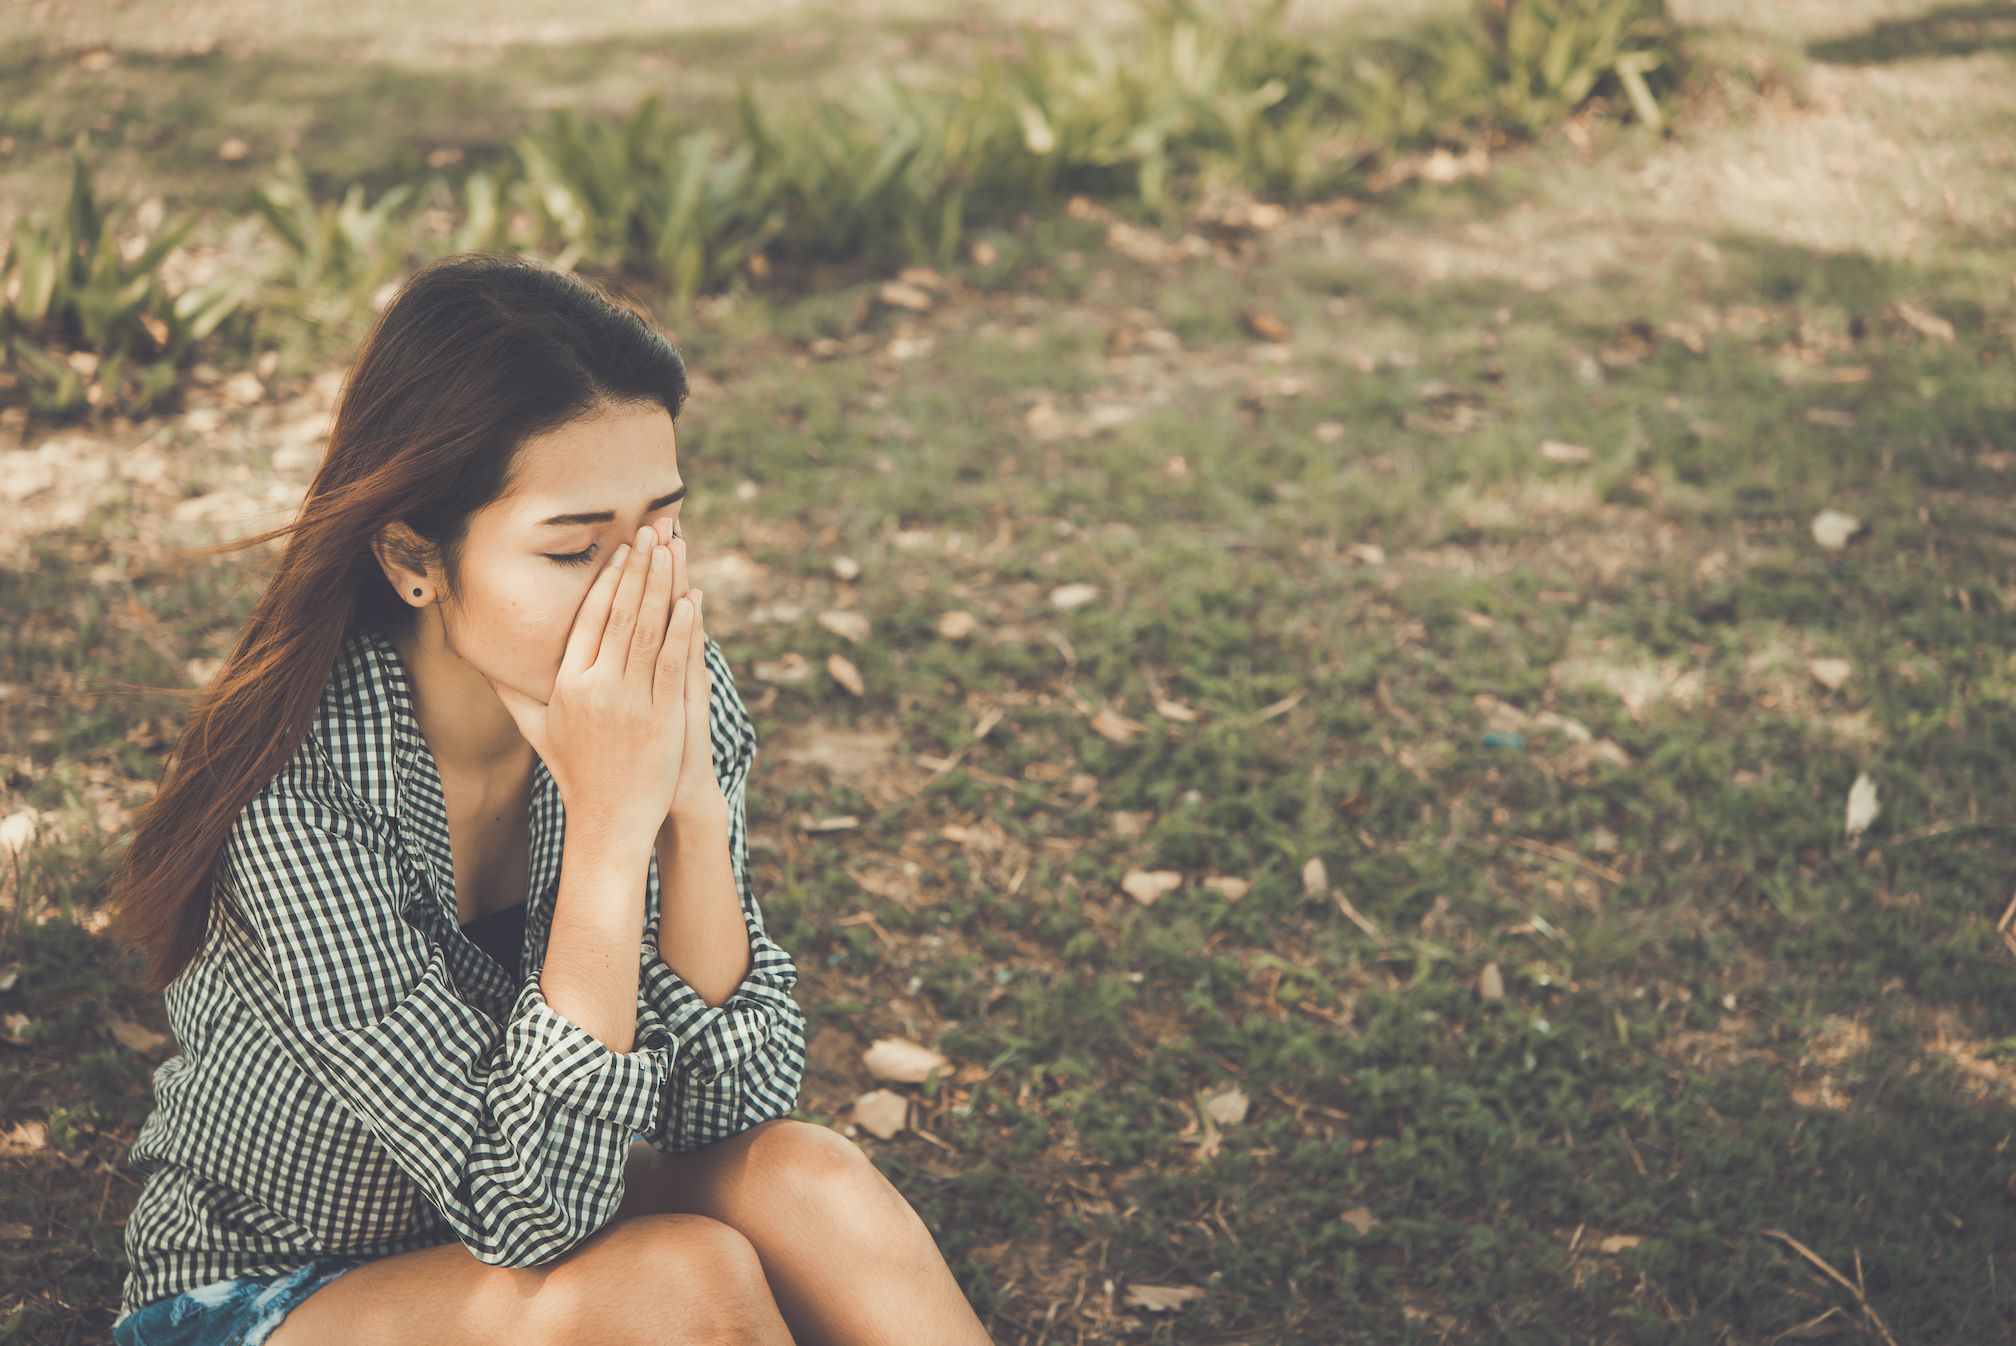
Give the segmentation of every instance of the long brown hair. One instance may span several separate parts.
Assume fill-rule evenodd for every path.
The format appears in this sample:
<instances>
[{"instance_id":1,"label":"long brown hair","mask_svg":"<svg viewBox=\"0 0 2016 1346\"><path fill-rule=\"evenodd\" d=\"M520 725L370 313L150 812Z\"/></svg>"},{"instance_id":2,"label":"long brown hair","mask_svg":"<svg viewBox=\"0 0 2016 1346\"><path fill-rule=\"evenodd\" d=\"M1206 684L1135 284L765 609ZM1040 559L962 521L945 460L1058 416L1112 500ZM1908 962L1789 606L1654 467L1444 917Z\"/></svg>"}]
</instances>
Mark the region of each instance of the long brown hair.
<instances>
[{"instance_id":1,"label":"long brown hair","mask_svg":"<svg viewBox=\"0 0 2016 1346\"><path fill-rule=\"evenodd\" d=\"M611 404L659 404L676 418L688 390L681 360L667 339L635 309L571 275L510 258L466 255L444 259L416 273L381 317L355 357L334 421L326 454L293 523L235 546L285 538L265 590L216 679L196 702L155 798L142 816L112 886L119 935L150 953L149 980L158 988L171 982L202 950L216 903L216 868L231 827L246 804L280 771L306 738L340 647L359 628L399 634L415 613L395 595L371 547L384 529L401 522L420 538L451 584L470 515L506 494L516 453L526 440Z\"/></svg>"}]
</instances>

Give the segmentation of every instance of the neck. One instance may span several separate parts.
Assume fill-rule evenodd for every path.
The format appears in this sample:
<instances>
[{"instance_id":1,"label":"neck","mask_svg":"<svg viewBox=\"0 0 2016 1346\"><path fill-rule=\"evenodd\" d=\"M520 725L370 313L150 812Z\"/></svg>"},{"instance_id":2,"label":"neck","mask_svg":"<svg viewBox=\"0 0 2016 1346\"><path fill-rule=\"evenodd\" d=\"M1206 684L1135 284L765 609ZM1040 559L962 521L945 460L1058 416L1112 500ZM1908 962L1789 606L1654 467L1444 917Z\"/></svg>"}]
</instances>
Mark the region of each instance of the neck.
<instances>
[{"instance_id":1,"label":"neck","mask_svg":"<svg viewBox=\"0 0 2016 1346\"><path fill-rule=\"evenodd\" d=\"M534 752L486 678L452 650L437 607L420 612L417 622L392 641L405 667L416 720L441 774L491 776L517 768L530 771Z\"/></svg>"}]
</instances>

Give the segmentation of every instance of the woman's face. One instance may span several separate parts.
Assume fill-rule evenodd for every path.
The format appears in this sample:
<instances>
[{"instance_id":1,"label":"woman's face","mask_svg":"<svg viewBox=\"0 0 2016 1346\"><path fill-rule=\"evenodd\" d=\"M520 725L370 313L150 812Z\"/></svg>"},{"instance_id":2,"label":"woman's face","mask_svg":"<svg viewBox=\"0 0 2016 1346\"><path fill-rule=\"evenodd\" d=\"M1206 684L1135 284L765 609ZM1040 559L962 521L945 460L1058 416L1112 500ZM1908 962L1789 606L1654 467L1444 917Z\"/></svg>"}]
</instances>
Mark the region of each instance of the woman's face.
<instances>
[{"instance_id":1,"label":"woman's face","mask_svg":"<svg viewBox=\"0 0 2016 1346\"><path fill-rule=\"evenodd\" d=\"M619 545L635 542L640 528L654 527L664 539L674 538L685 488L678 466L673 422L662 406L614 406L527 441L516 456L509 493L471 516L455 579L439 605L447 649L493 682L543 702L548 701L575 617L593 580ZM684 543L673 542L675 586L684 588Z\"/></svg>"}]
</instances>

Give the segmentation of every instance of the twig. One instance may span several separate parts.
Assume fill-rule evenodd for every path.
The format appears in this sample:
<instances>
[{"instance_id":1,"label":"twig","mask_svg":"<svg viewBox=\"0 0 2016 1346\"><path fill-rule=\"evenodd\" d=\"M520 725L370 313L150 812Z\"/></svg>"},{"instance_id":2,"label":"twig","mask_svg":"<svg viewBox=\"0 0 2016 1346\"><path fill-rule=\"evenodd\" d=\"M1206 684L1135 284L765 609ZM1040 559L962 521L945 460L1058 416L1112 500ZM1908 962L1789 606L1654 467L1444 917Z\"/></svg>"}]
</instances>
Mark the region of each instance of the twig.
<instances>
[{"instance_id":1,"label":"twig","mask_svg":"<svg viewBox=\"0 0 2016 1346\"><path fill-rule=\"evenodd\" d=\"M1767 1340L1764 1346L1772 1346L1787 1338L1801 1338L1820 1335L1814 1330L1836 1314L1847 1317L1837 1305L1829 1308L1819 1316L1797 1325Z\"/></svg>"},{"instance_id":2,"label":"twig","mask_svg":"<svg viewBox=\"0 0 2016 1346\"><path fill-rule=\"evenodd\" d=\"M1898 1346L1896 1340L1868 1300L1862 1288L1849 1280L1805 1245L1787 1233L1764 1228L1761 1233L1786 1243L1855 1297L1864 1314L1888 1346ZM1856 1251L1858 1279L1860 1275L1859 1247Z\"/></svg>"},{"instance_id":3,"label":"twig","mask_svg":"<svg viewBox=\"0 0 2016 1346\"><path fill-rule=\"evenodd\" d=\"M1004 707L996 706L981 715L978 720L968 742L943 759L934 767L928 784L935 781L951 771L972 747L978 744L998 724L1005 714Z\"/></svg>"},{"instance_id":4,"label":"twig","mask_svg":"<svg viewBox=\"0 0 2016 1346\"><path fill-rule=\"evenodd\" d=\"M1381 948L1387 947L1389 941L1376 925L1361 913L1340 891L1332 894L1343 915L1357 926Z\"/></svg>"},{"instance_id":5,"label":"twig","mask_svg":"<svg viewBox=\"0 0 2016 1346\"><path fill-rule=\"evenodd\" d=\"M2010 902L1996 926L1997 932L2007 932L2011 924L2012 920L2016 920L2016 894L2012 894Z\"/></svg>"},{"instance_id":6,"label":"twig","mask_svg":"<svg viewBox=\"0 0 2016 1346\"><path fill-rule=\"evenodd\" d=\"M1896 845L1919 841L1961 830L2011 828L2016 826L2016 817L1995 817L1970 820L1947 820L1925 825L1897 835L1890 839L1890 844Z\"/></svg>"},{"instance_id":7,"label":"twig","mask_svg":"<svg viewBox=\"0 0 2016 1346\"><path fill-rule=\"evenodd\" d=\"M1552 844L1524 838L1509 838L1509 844L1528 851L1574 864L1613 883L1622 884L1626 877L1613 868L1591 861L1571 850Z\"/></svg>"}]
</instances>

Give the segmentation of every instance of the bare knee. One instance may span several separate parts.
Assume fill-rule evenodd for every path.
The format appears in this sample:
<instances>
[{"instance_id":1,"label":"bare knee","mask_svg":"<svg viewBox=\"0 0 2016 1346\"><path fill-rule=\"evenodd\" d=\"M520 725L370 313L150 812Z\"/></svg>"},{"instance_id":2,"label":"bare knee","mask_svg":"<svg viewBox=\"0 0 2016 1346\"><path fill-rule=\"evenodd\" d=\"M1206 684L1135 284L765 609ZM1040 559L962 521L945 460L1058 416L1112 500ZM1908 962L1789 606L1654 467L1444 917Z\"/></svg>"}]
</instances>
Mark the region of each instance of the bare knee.
<instances>
[{"instance_id":1,"label":"bare knee","mask_svg":"<svg viewBox=\"0 0 2016 1346\"><path fill-rule=\"evenodd\" d=\"M787 1340L757 1254L747 1239L722 1222L691 1215L645 1215L616 1223L570 1255L565 1266L556 1269L540 1295L547 1320L566 1326L549 1340L592 1339L610 1346L626 1341L684 1341L734 1343L773 1343Z\"/></svg>"},{"instance_id":2,"label":"bare knee","mask_svg":"<svg viewBox=\"0 0 2016 1346\"><path fill-rule=\"evenodd\" d=\"M754 1141L750 1155L751 1168L760 1173L773 1201L806 1209L844 1228L865 1228L890 1219L915 1221L913 1212L857 1145L827 1128L787 1119L766 1124Z\"/></svg>"}]
</instances>

